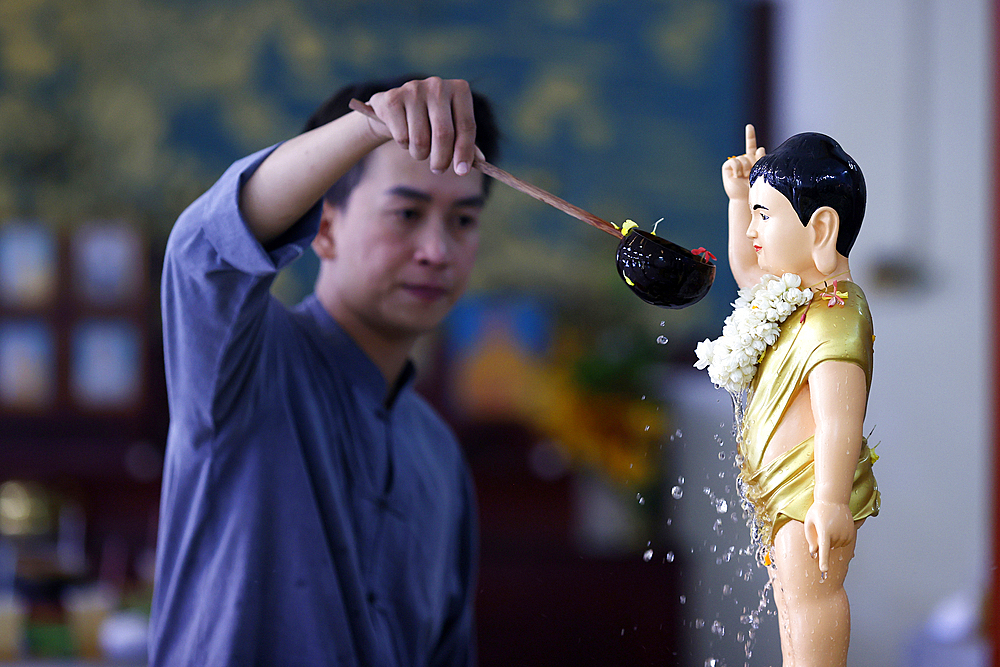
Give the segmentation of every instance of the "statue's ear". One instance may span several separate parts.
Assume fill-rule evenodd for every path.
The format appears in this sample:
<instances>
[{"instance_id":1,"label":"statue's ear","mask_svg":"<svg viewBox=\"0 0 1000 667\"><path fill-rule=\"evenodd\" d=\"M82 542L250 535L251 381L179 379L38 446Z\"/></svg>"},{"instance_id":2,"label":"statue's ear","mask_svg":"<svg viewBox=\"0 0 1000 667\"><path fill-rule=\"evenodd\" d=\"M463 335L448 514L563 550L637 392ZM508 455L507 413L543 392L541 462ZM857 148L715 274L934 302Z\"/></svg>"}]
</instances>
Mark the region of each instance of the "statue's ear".
<instances>
[{"instance_id":1,"label":"statue's ear","mask_svg":"<svg viewBox=\"0 0 1000 667\"><path fill-rule=\"evenodd\" d=\"M811 216L807 227L812 233L813 248L812 257L817 270L824 275L829 275L835 271L839 260L839 254L836 247L839 233L839 215L834 209L828 206L823 206L816 210Z\"/></svg>"}]
</instances>

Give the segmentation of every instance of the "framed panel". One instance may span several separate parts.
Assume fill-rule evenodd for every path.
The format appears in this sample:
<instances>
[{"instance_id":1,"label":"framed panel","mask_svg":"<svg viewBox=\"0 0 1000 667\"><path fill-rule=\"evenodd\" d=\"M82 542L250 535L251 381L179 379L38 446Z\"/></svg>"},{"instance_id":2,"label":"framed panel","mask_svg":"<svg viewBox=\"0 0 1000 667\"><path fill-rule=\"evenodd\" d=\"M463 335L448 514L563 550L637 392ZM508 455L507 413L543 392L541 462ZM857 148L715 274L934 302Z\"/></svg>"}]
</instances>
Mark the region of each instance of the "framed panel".
<instances>
[{"instance_id":1,"label":"framed panel","mask_svg":"<svg viewBox=\"0 0 1000 667\"><path fill-rule=\"evenodd\" d=\"M143 296L144 265L142 237L136 230L122 221L110 222L93 222L83 225L75 231L71 243L72 271L74 289L78 297L86 304L99 307L113 307L133 305Z\"/></svg>"},{"instance_id":2,"label":"framed panel","mask_svg":"<svg viewBox=\"0 0 1000 667\"><path fill-rule=\"evenodd\" d=\"M51 231L41 224L23 221L14 221L0 227L0 304L10 308L39 308L52 304L56 295L58 271L58 250L56 241Z\"/></svg>"},{"instance_id":3,"label":"framed panel","mask_svg":"<svg viewBox=\"0 0 1000 667\"><path fill-rule=\"evenodd\" d=\"M136 407L141 402L143 375L142 352L143 346L142 335L135 323L122 319L88 319L82 321L74 328L70 346L69 386L72 402L79 407L92 410L128 410Z\"/></svg>"},{"instance_id":4,"label":"framed panel","mask_svg":"<svg viewBox=\"0 0 1000 667\"><path fill-rule=\"evenodd\" d=\"M54 333L45 322L34 320L0 320L0 405L6 409L34 411L50 408L55 402L57 391L56 346Z\"/></svg>"}]
</instances>

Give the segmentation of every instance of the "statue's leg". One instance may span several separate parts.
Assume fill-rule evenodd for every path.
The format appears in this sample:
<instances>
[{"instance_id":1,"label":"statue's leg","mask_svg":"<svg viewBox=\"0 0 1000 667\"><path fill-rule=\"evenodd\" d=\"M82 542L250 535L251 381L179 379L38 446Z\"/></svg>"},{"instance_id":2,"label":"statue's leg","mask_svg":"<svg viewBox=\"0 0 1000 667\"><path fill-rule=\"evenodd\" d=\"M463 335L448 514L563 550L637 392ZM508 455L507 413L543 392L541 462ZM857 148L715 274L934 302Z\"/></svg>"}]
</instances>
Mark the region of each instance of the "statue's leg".
<instances>
[{"instance_id":1,"label":"statue's leg","mask_svg":"<svg viewBox=\"0 0 1000 667\"><path fill-rule=\"evenodd\" d=\"M782 659L784 667L789 667L794 663L790 654L790 640L788 636L788 611L786 602L783 593L782 583L774 567L768 567L768 572L771 583L773 596L777 612L778 618L780 644L782 653Z\"/></svg>"},{"instance_id":2,"label":"statue's leg","mask_svg":"<svg viewBox=\"0 0 1000 667\"><path fill-rule=\"evenodd\" d=\"M784 667L845 667L850 637L850 609L844 586L849 564L854 554L854 546L832 549L830 557L830 569L825 579L821 578L817 560L810 554L802 522L790 521L779 530L774 538L772 578L776 592L776 603L780 594L786 615L782 620L779 606L779 621L784 627L781 636Z\"/></svg>"}]
</instances>

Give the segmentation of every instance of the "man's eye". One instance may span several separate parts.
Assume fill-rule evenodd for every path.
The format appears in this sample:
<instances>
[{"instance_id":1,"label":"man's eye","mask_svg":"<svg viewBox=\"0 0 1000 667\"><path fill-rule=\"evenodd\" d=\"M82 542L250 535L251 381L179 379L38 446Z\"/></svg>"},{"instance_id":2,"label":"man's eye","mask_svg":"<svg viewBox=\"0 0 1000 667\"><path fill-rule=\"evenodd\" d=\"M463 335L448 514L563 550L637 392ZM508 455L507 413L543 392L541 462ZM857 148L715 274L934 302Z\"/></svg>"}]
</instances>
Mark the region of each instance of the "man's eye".
<instances>
[{"instance_id":1,"label":"man's eye","mask_svg":"<svg viewBox=\"0 0 1000 667\"><path fill-rule=\"evenodd\" d=\"M457 219L458 226L462 228L474 227L478 223L478 219L476 216L468 215L460 215Z\"/></svg>"},{"instance_id":2,"label":"man's eye","mask_svg":"<svg viewBox=\"0 0 1000 667\"><path fill-rule=\"evenodd\" d=\"M397 216L402 220L406 221L410 221L417 220L420 216L419 210L412 208L407 208L405 209L401 209L396 212Z\"/></svg>"}]
</instances>

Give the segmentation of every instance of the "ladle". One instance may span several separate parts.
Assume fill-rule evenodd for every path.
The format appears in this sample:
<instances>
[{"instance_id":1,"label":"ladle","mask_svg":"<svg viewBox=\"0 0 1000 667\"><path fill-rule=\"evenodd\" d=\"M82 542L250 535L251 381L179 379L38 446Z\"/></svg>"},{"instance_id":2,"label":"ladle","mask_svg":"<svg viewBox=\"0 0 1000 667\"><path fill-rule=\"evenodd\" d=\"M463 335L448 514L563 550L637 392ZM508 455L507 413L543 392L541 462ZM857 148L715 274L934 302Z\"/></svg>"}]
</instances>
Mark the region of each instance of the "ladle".
<instances>
[{"instance_id":1,"label":"ladle","mask_svg":"<svg viewBox=\"0 0 1000 667\"><path fill-rule=\"evenodd\" d=\"M476 156L472 164L473 168L515 189L620 239L616 256L616 263L619 274L632 291L647 303L667 308L678 309L694 304L707 294L715 278L715 265L708 260L665 239L639 229L633 229L623 234L615 225L501 169ZM353 98L349 104L350 108L374 120L381 121L370 106Z\"/></svg>"}]
</instances>

